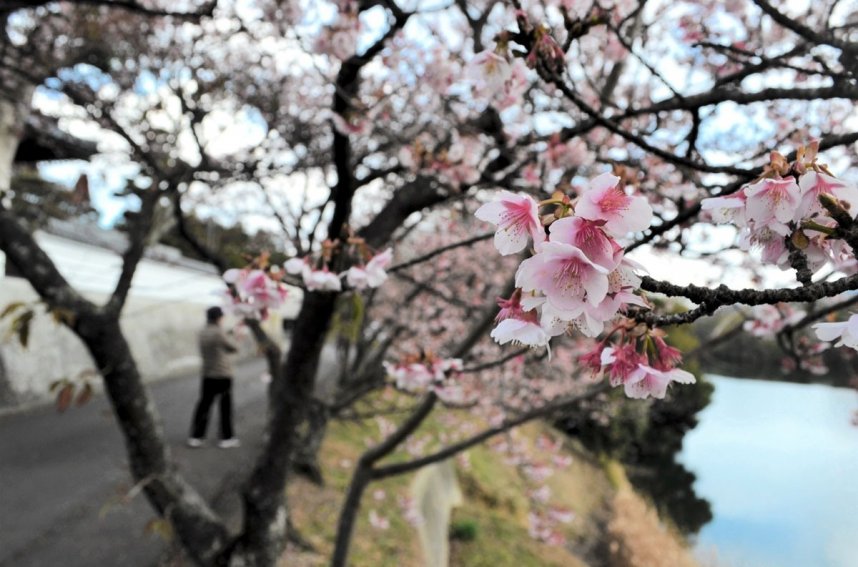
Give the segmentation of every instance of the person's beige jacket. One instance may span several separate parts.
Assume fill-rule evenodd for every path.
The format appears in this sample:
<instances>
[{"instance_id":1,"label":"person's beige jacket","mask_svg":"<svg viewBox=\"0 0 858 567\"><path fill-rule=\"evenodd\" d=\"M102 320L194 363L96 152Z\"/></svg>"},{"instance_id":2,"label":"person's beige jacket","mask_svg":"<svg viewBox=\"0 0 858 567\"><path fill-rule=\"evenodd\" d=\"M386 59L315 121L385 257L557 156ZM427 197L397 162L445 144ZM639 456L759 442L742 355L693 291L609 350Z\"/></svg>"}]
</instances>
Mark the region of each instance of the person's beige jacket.
<instances>
[{"instance_id":1,"label":"person's beige jacket","mask_svg":"<svg viewBox=\"0 0 858 567\"><path fill-rule=\"evenodd\" d=\"M200 331L199 342L202 359L202 376L212 378L231 378L233 374L232 366L228 354L237 352L238 348L226 335L218 324L208 324Z\"/></svg>"}]
</instances>

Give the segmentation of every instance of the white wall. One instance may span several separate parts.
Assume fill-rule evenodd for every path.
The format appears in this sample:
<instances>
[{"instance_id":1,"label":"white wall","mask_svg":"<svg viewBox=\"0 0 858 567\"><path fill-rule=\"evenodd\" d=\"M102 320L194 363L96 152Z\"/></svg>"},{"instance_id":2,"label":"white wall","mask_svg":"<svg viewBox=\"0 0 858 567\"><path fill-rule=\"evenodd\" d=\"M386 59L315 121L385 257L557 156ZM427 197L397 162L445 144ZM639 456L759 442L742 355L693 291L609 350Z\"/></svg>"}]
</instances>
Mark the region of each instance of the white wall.
<instances>
[{"instance_id":1,"label":"white wall","mask_svg":"<svg viewBox=\"0 0 858 567\"><path fill-rule=\"evenodd\" d=\"M112 291L119 276L122 260L119 255L106 249L77 242L42 232L38 232L35 239L55 263L60 272L72 286L86 294L105 295ZM191 302L204 305L217 303L224 288L222 282L213 270L208 273L144 259L139 265L133 281L131 296L156 299Z\"/></svg>"},{"instance_id":2,"label":"white wall","mask_svg":"<svg viewBox=\"0 0 858 567\"><path fill-rule=\"evenodd\" d=\"M205 322L205 307L218 304L224 287L219 275L145 259L138 266L121 322L141 372L148 381L184 372L193 372L200 365L196 334ZM63 378L72 379L94 366L88 354L73 333L44 313L44 306L39 306L32 326L28 348L23 348L15 338L8 336L9 319L0 323L0 407L48 399L50 383ZM121 257L113 252L44 233L37 233L36 238L69 283L90 299L100 303L105 301L119 276ZM38 298L31 286L22 278L0 276L0 310L13 301L37 302ZM283 317L294 318L300 303L300 291L295 290L283 310L266 321L265 325L272 337L279 339L284 336L280 326ZM245 342L247 356L256 352L251 339ZM0 267L5 263L0 252ZM226 326L235 323L227 319Z\"/></svg>"}]
</instances>

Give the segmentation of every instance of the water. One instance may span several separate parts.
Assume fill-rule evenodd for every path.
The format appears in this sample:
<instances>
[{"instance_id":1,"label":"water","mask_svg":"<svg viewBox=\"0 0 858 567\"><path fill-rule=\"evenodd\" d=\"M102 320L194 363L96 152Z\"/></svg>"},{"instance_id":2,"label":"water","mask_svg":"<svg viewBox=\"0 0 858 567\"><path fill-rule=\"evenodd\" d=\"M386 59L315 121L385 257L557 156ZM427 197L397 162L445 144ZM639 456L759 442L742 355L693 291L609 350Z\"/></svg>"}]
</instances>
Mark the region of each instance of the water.
<instances>
[{"instance_id":1,"label":"water","mask_svg":"<svg viewBox=\"0 0 858 567\"><path fill-rule=\"evenodd\" d=\"M700 530L695 547L703 561L716 557L718 567L858 567L858 428L850 424L851 413L858 408L858 396L854 391L818 385L804 385L709 376L716 387L712 402L700 415L700 424L685 437L684 446L678 460L699 477L694 486L697 494L711 502L715 519Z\"/></svg>"}]
</instances>

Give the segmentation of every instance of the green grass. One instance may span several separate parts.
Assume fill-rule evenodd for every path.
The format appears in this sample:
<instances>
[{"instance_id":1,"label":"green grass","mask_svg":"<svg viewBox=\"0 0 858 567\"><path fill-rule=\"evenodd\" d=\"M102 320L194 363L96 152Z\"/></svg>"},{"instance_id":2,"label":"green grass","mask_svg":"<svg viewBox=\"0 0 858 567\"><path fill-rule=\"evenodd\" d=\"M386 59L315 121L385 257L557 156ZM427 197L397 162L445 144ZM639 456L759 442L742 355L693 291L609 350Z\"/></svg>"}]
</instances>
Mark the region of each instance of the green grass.
<instances>
[{"instance_id":1,"label":"green grass","mask_svg":"<svg viewBox=\"0 0 858 567\"><path fill-rule=\"evenodd\" d=\"M504 455L486 446L478 446L468 452L469 467L456 466L465 504L453 511L451 532L451 565L461 567L579 567L585 564L564 546L551 546L535 541L529 536L527 518L531 503L527 496L528 485L513 465L506 463ZM305 566L326 565L332 549L340 505L355 462L367 447L366 438L380 439L376 422L369 420L360 425L353 422L331 423L320 457L326 485L320 488L299 480L290 486L289 493L294 512L293 519L301 534L316 547L318 554L305 556L297 563L292 557L287 564ZM350 565L357 567L420 567L423 562L418 533L403 517L399 500L409 494L413 477L413 473L372 484L364 495L351 548ZM548 480L553 502L574 512L577 519L564 527L566 538L572 545L599 537L599 527L594 519L604 513L607 501L614 492L610 471L574 443L565 440L566 450L574 459L571 465L558 471ZM518 430L519 441L532 447L540 434L548 434L557 439L562 436L545 425L534 423ZM433 417L421 428L422 433L450 430L450 424ZM371 509L391 523L387 530L374 529L367 518ZM391 461L409 458L403 450L392 456ZM374 494L379 488L385 492L384 499L375 499ZM459 420L472 419L464 412L458 412ZM543 458L536 449L530 452L538 458Z\"/></svg>"}]
</instances>

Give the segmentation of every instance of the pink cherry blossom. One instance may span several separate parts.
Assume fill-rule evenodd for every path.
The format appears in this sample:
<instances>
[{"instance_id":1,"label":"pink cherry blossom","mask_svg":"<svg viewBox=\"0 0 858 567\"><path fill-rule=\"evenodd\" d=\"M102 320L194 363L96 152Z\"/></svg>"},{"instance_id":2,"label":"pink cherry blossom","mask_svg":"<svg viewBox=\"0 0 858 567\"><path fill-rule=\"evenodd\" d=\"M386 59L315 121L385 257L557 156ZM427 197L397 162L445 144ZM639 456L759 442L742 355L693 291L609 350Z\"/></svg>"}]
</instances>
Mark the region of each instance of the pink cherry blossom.
<instances>
[{"instance_id":1,"label":"pink cherry blossom","mask_svg":"<svg viewBox=\"0 0 858 567\"><path fill-rule=\"evenodd\" d=\"M479 91L487 95L491 95L503 90L506 83L510 78L512 74L512 69L507 59L492 50L484 50L474 56L472 63L473 71L479 80Z\"/></svg>"},{"instance_id":2,"label":"pink cherry blossom","mask_svg":"<svg viewBox=\"0 0 858 567\"><path fill-rule=\"evenodd\" d=\"M539 220L537 203L533 198L527 195L519 195L506 191L502 191L497 199L482 206L476 211L475 216L481 220L495 224L497 228L494 239L495 246L502 255L518 253L526 248L529 236L536 244L545 241L545 233Z\"/></svg>"},{"instance_id":3,"label":"pink cherry blossom","mask_svg":"<svg viewBox=\"0 0 858 567\"><path fill-rule=\"evenodd\" d=\"M443 359L436 359L431 363L430 368L437 382L448 376L462 371L463 367L463 363L461 359L455 358L447 358Z\"/></svg>"},{"instance_id":4,"label":"pink cherry blossom","mask_svg":"<svg viewBox=\"0 0 858 567\"><path fill-rule=\"evenodd\" d=\"M396 388L407 392L423 391L430 385L433 380L433 376L428 370L425 365L417 363L395 365L385 362L384 366L389 376L393 377Z\"/></svg>"},{"instance_id":5,"label":"pink cherry blossom","mask_svg":"<svg viewBox=\"0 0 858 567\"><path fill-rule=\"evenodd\" d=\"M498 110L502 110L515 107L519 108L522 104L524 94L532 83L531 79L528 76L529 71L525 62L519 58L515 58L511 64L511 72L509 77L504 85L504 89L501 96L495 98L494 104Z\"/></svg>"},{"instance_id":6,"label":"pink cherry blossom","mask_svg":"<svg viewBox=\"0 0 858 567\"><path fill-rule=\"evenodd\" d=\"M545 155L546 160L551 167L559 168L564 170L578 167L585 163L587 159L587 147L585 142L579 138L573 139L563 143L558 135L553 135L550 140L548 148Z\"/></svg>"},{"instance_id":7,"label":"pink cherry blossom","mask_svg":"<svg viewBox=\"0 0 858 567\"><path fill-rule=\"evenodd\" d=\"M559 242L546 242L541 247L539 253L521 263L516 275L516 285L524 291L536 291L543 294L552 305L561 310L574 310L579 308L581 303L586 300L595 306L603 300L608 290L608 269L593 262L579 249L571 245Z\"/></svg>"},{"instance_id":8,"label":"pink cherry blossom","mask_svg":"<svg viewBox=\"0 0 858 567\"><path fill-rule=\"evenodd\" d=\"M436 386L433 390L440 400L446 404L460 406L468 403L473 400L473 392L470 393L463 388L460 384L444 384L446 385Z\"/></svg>"},{"instance_id":9,"label":"pink cherry blossom","mask_svg":"<svg viewBox=\"0 0 858 567\"><path fill-rule=\"evenodd\" d=\"M731 223L737 226L742 227L746 226L745 199L744 192L739 192L735 194L722 197L707 198L701 201L701 210L708 211L714 223Z\"/></svg>"},{"instance_id":10,"label":"pink cherry blossom","mask_svg":"<svg viewBox=\"0 0 858 567\"><path fill-rule=\"evenodd\" d=\"M802 195L800 205L797 212L796 219L808 218L818 215L827 216L827 212L819 201L819 196L825 194L836 198L848 204L848 210L854 219L858 213L858 189L826 174L810 171L799 178L799 185Z\"/></svg>"},{"instance_id":11,"label":"pink cherry blossom","mask_svg":"<svg viewBox=\"0 0 858 567\"><path fill-rule=\"evenodd\" d=\"M609 274L609 293L617 293L621 291L626 291L639 289L641 282L641 278L636 272L642 272L646 273L645 267L628 257L624 256L621 261L619 266ZM642 306L647 306L643 303ZM627 303L630 302L623 300Z\"/></svg>"},{"instance_id":12,"label":"pink cherry blossom","mask_svg":"<svg viewBox=\"0 0 858 567\"><path fill-rule=\"evenodd\" d=\"M339 277L326 269L316 270L311 269L304 273L304 282L308 290L313 291L342 291L342 285Z\"/></svg>"},{"instance_id":13,"label":"pink cherry blossom","mask_svg":"<svg viewBox=\"0 0 858 567\"><path fill-rule=\"evenodd\" d=\"M608 347L603 350L601 354L601 360L602 366L609 366L609 372L610 384L615 387L628 382L631 376L638 368L641 365L647 361L646 357L637 352L633 344L627 344L614 347Z\"/></svg>"},{"instance_id":14,"label":"pink cherry blossom","mask_svg":"<svg viewBox=\"0 0 858 567\"><path fill-rule=\"evenodd\" d=\"M306 259L302 258L291 258L284 263L284 268L287 273L295 275L303 275L309 272L309 265Z\"/></svg>"},{"instance_id":15,"label":"pink cherry blossom","mask_svg":"<svg viewBox=\"0 0 858 567\"><path fill-rule=\"evenodd\" d=\"M587 337L596 337L603 331L605 322L611 319L616 313L616 308L608 312L600 307L611 302L611 298L607 296L598 307L583 301L577 309L567 310L560 310L555 308L550 304L546 304L543 308L541 324L551 336L557 336L566 332L571 327L578 330Z\"/></svg>"},{"instance_id":16,"label":"pink cherry blossom","mask_svg":"<svg viewBox=\"0 0 858 567\"><path fill-rule=\"evenodd\" d=\"M500 297L497 298L497 305L501 308L495 320L498 322L510 318L516 318L520 319L525 318L529 315L525 312L533 308L525 310L522 306L521 300L522 298L522 294L520 289L515 289L512 295L507 299Z\"/></svg>"},{"instance_id":17,"label":"pink cherry blossom","mask_svg":"<svg viewBox=\"0 0 858 567\"><path fill-rule=\"evenodd\" d=\"M444 382L461 372L463 364L461 359L453 358L446 359L434 358L433 359L393 364L384 361L383 365L388 375L393 378L395 387L400 390L413 393L425 392L433 389L441 394L442 399L455 397L464 400L465 396L464 390L454 388L452 384Z\"/></svg>"},{"instance_id":18,"label":"pink cherry blossom","mask_svg":"<svg viewBox=\"0 0 858 567\"><path fill-rule=\"evenodd\" d=\"M564 541L563 536L551 528L547 519L532 511L528 513L528 533L531 538L551 545L563 545Z\"/></svg>"},{"instance_id":19,"label":"pink cherry blossom","mask_svg":"<svg viewBox=\"0 0 858 567\"><path fill-rule=\"evenodd\" d=\"M667 371L673 368L682 361L682 357L681 353L677 348L667 345L661 336L653 336L652 340L655 347L655 354L651 360L651 366L662 371Z\"/></svg>"},{"instance_id":20,"label":"pink cherry blossom","mask_svg":"<svg viewBox=\"0 0 858 567\"><path fill-rule=\"evenodd\" d=\"M286 287L282 283L271 278L265 271L257 269L229 269L223 275L224 281L233 286L233 292L227 295L229 302L228 306L238 314L245 317L266 319L270 309L276 309L282 305L287 295Z\"/></svg>"},{"instance_id":21,"label":"pink cherry blossom","mask_svg":"<svg viewBox=\"0 0 858 567\"><path fill-rule=\"evenodd\" d=\"M806 315L806 311L800 309L796 309L788 304L779 304L777 307L773 305L760 305L753 307L752 312L753 318L746 321L743 325L743 329L754 336L761 337L772 335L778 332L786 325L790 325L799 321Z\"/></svg>"},{"instance_id":22,"label":"pink cherry blossom","mask_svg":"<svg viewBox=\"0 0 858 567\"><path fill-rule=\"evenodd\" d=\"M520 180L523 185L527 187L540 187L542 184L542 178L539 169L535 163L529 163L520 170Z\"/></svg>"},{"instance_id":23,"label":"pink cherry blossom","mask_svg":"<svg viewBox=\"0 0 858 567\"><path fill-rule=\"evenodd\" d=\"M788 252L785 239L791 232L787 226L773 220L768 223L760 226L755 222L739 237L739 246L743 249L747 250L753 247L758 247L761 251L761 259L766 263L778 265L783 269L788 269Z\"/></svg>"},{"instance_id":24,"label":"pink cherry blossom","mask_svg":"<svg viewBox=\"0 0 858 567\"><path fill-rule=\"evenodd\" d=\"M618 237L624 236L631 232L641 231L649 227L652 217L652 209L644 197L627 195L619 186L620 179L608 173L604 173L590 181L589 185L582 195L575 207L575 214L585 219L605 222L605 229L611 236Z\"/></svg>"},{"instance_id":25,"label":"pink cherry blossom","mask_svg":"<svg viewBox=\"0 0 858 567\"><path fill-rule=\"evenodd\" d=\"M695 383L695 377L689 372L676 368L664 372L642 364L628 377L624 384L624 391L629 398L638 399L644 399L648 397L663 399L666 394L668 385L672 382L687 384Z\"/></svg>"},{"instance_id":26,"label":"pink cherry blossom","mask_svg":"<svg viewBox=\"0 0 858 567\"><path fill-rule=\"evenodd\" d=\"M761 226L775 220L784 224L790 222L796 214L801 200L800 189L793 178L784 179L764 179L745 188L744 193L746 197L746 213L748 221L753 221Z\"/></svg>"},{"instance_id":27,"label":"pink cherry blossom","mask_svg":"<svg viewBox=\"0 0 858 567\"><path fill-rule=\"evenodd\" d=\"M555 242L561 242L573 245L578 248L593 262L600 265L609 270L615 269L619 264L623 255L623 249L614 240L607 236L602 228L605 222L589 220L575 216L563 218L554 222L550 227L550 241Z\"/></svg>"},{"instance_id":28,"label":"pink cherry blossom","mask_svg":"<svg viewBox=\"0 0 858 567\"><path fill-rule=\"evenodd\" d=\"M408 496L398 496L398 504L404 519L411 525L415 527L422 525L424 520L415 500Z\"/></svg>"},{"instance_id":29,"label":"pink cherry blossom","mask_svg":"<svg viewBox=\"0 0 858 567\"><path fill-rule=\"evenodd\" d=\"M572 456L566 455L557 454L552 456L552 464L557 468L563 469L568 467L572 464L573 460Z\"/></svg>"},{"instance_id":30,"label":"pink cherry blossom","mask_svg":"<svg viewBox=\"0 0 858 567\"><path fill-rule=\"evenodd\" d=\"M522 468L522 472L527 478L529 480L536 483L542 483L552 476L554 472L552 468L544 464L531 463L523 466Z\"/></svg>"},{"instance_id":31,"label":"pink cherry blossom","mask_svg":"<svg viewBox=\"0 0 858 567\"><path fill-rule=\"evenodd\" d=\"M547 346L550 338L548 334L538 323L519 319L505 319L499 323L491 332L491 337L497 342L502 345L509 343L518 344L526 346L537 347Z\"/></svg>"},{"instance_id":32,"label":"pink cherry blossom","mask_svg":"<svg viewBox=\"0 0 858 567\"><path fill-rule=\"evenodd\" d=\"M498 298L498 305L502 308L495 320L499 323L491 333L491 337L497 342L502 345L510 342L533 347L547 346L550 337L540 325L537 313L534 309L524 310L521 303L521 289L516 289L510 299Z\"/></svg>"},{"instance_id":33,"label":"pink cherry blossom","mask_svg":"<svg viewBox=\"0 0 858 567\"><path fill-rule=\"evenodd\" d=\"M853 349L858 350L858 314L852 314L847 321L830 323L816 323L813 327L818 338L823 341L832 341L837 340L836 346L846 346Z\"/></svg>"},{"instance_id":34,"label":"pink cherry blossom","mask_svg":"<svg viewBox=\"0 0 858 567\"><path fill-rule=\"evenodd\" d=\"M383 252L374 256L364 267L353 266L345 273L349 286L355 289L359 289L374 288L378 287L386 280L388 276L385 270L392 260L393 256L392 248L389 248Z\"/></svg>"},{"instance_id":35,"label":"pink cherry blossom","mask_svg":"<svg viewBox=\"0 0 858 567\"><path fill-rule=\"evenodd\" d=\"M603 353L606 349L603 343L597 343L590 350L579 356L578 362L589 370L595 375L601 371L604 364L602 357Z\"/></svg>"},{"instance_id":36,"label":"pink cherry blossom","mask_svg":"<svg viewBox=\"0 0 858 567\"><path fill-rule=\"evenodd\" d=\"M342 291L342 285L339 276L331 272L326 268L318 270L312 268L308 258L292 258L284 263L284 268L287 273L296 275L300 274L307 289L311 291Z\"/></svg>"},{"instance_id":37,"label":"pink cherry blossom","mask_svg":"<svg viewBox=\"0 0 858 567\"><path fill-rule=\"evenodd\" d=\"M619 311L627 305L632 304L647 308L649 307L641 297L628 291L621 290L606 296L604 300L597 305L592 305L588 303L583 304L581 313L572 320L574 326L583 334L588 337L596 337L604 331L604 325L615 317Z\"/></svg>"}]
</instances>

